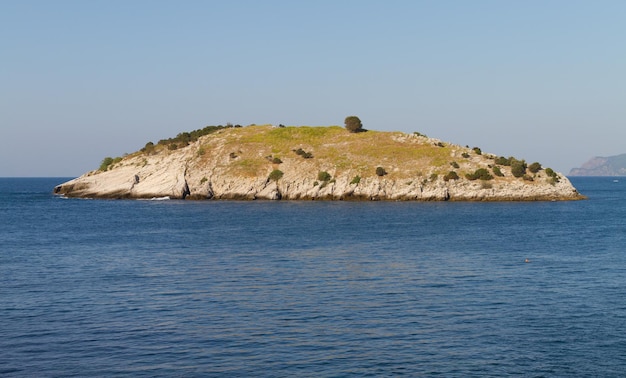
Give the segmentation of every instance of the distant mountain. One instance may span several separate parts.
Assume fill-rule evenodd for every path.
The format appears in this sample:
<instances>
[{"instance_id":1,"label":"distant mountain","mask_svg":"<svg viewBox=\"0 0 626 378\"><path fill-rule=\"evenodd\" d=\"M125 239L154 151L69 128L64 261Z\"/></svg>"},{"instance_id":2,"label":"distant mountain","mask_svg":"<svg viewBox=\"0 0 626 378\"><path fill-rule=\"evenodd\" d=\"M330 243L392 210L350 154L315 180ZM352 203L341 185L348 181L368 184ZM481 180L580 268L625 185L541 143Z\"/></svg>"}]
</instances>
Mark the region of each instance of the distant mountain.
<instances>
[{"instance_id":1,"label":"distant mountain","mask_svg":"<svg viewBox=\"0 0 626 378\"><path fill-rule=\"evenodd\" d=\"M570 171L569 176L626 176L626 154L622 154L620 155L605 157L593 157L579 168L574 168Z\"/></svg>"}]
</instances>

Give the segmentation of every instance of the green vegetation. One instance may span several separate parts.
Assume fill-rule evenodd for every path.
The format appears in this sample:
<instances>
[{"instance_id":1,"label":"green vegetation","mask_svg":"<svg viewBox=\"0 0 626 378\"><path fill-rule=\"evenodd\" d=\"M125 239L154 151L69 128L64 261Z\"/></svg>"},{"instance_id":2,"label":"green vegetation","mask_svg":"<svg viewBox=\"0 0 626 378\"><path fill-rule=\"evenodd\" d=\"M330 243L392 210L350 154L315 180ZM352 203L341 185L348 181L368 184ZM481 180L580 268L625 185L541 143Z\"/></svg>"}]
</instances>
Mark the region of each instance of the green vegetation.
<instances>
[{"instance_id":1,"label":"green vegetation","mask_svg":"<svg viewBox=\"0 0 626 378\"><path fill-rule=\"evenodd\" d=\"M351 180L350 184L359 184L361 179L362 178L358 175L356 176Z\"/></svg>"},{"instance_id":2,"label":"green vegetation","mask_svg":"<svg viewBox=\"0 0 626 378\"><path fill-rule=\"evenodd\" d=\"M460 167L459 164L455 161L454 161L450 163L451 166L457 169Z\"/></svg>"},{"instance_id":3,"label":"green vegetation","mask_svg":"<svg viewBox=\"0 0 626 378\"><path fill-rule=\"evenodd\" d=\"M466 174L466 178L470 180L478 180L476 179L485 180L492 180L494 177L490 174L488 170L484 168L480 168L475 171L475 172L470 174L470 173Z\"/></svg>"},{"instance_id":4,"label":"green vegetation","mask_svg":"<svg viewBox=\"0 0 626 378\"><path fill-rule=\"evenodd\" d=\"M282 164L283 162L280 158L272 156L273 155L269 155L264 158L273 164Z\"/></svg>"},{"instance_id":5,"label":"green vegetation","mask_svg":"<svg viewBox=\"0 0 626 378\"><path fill-rule=\"evenodd\" d=\"M304 151L302 148L298 148L297 150L293 150L296 154L301 156L306 159L308 159L313 158L313 154L309 152Z\"/></svg>"},{"instance_id":6,"label":"green vegetation","mask_svg":"<svg viewBox=\"0 0 626 378\"><path fill-rule=\"evenodd\" d=\"M386 170L384 168L379 166L379 167L376 168L376 175L381 177L387 174Z\"/></svg>"},{"instance_id":7,"label":"green vegetation","mask_svg":"<svg viewBox=\"0 0 626 378\"><path fill-rule=\"evenodd\" d=\"M154 153L155 149L154 143L152 142L147 142L145 146L141 149L141 153L142 152L149 155L153 153Z\"/></svg>"},{"instance_id":8,"label":"green vegetation","mask_svg":"<svg viewBox=\"0 0 626 378\"><path fill-rule=\"evenodd\" d=\"M498 166L493 166L492 170L495 175L499 177L503 177L504 175L501 170Z\"/></svg>"},{"instance_id":9,"label":"green vegetation","mask_svg":"<svg viewBox=\"0 0 626 378\"><path fill-rule=\"evenodd\" d=\"M111 157L105 157L101 163L99 170L105 172L103 171L107 171L110 168L115 164L121 161L123 159L120 157L113 158Z\"/></svg>"},{"instance_id":10,"label":"green vegetation","mask_svg":"<svg viewBox=\"0 0 626 378\"><path fill-rule=\"evenodd\" d=\"M318 174L318 175L317 179L320 181L326 182L331 180L332 177L328 172L324 171L320 171Z\"/></svg>"},{"instance_id":11,"label":"green vegetation","mask_svg":"<svg viewBox=\"0 0 626 378\"><path fill-rule=\"evenodd\" d=\"M206 126L205 128L196 130L189 132L183 132L179 133L176 137L167 139L160 140L158 143L160 145L165 145L170 146L169 149L175 149L179 147L184 147L188 145L193 142L197 141L201 136L207 135L215 132L221 129L232 127L242 127L238 125L236 126L229 125L227 126L218 125L220 126ZM172 145L177 147L172 148Z\"/></svg>"},{"instance_id":12,"label":"green vegetation","mask_svg":"<svg viewBox=\"0 0 626 378\"><path fill-rule=\"evenodd\" d=\"M443 177L444 181L454 180L458 180L459 178L458 174L454 171L451 171Z\"/></svg>"},{"instance_id":13,"label":"green vegetation","mask_svg":"<svg viewBox=\"0 0 626 378\"><path fill-rule=\"evenodd\" d=\"M462 152L462 157L467 159L468 158L471 156L466 152L464 152L463 154Z\"/></svg>"},{"instance_id":14,"label":"green vegetation","mask_svg":"<svg viewBox=\"0 0 626 378\"><path fill-rule=\"evenodd\" d=\"M526 173L527 166L524 160L519 160L513 159L510 164L511 164L511 172L513 176L518 178L523 177Z\"/></svg>"},{"instance_id":15,"label":"green vegetation","mask_svg":"<svg viewBox=\"0 0 626 378\"><path fill-rule=\"evenodd\" d=\"M345 128L352 133L356 133L364 131L362 127L362 124L360 119L356 116L350 116L346 117L344 122L345 124Z\"/></svg>"},{"instance_id":16,"label":"green vegetation","mask_svg":"<svg viewBox=\"0 0 626 378\"><path fill-rule=\"evenodd\" d=\"M269 175L269 179L273 181L277 181L281 178L282 178L284 173L281 171L277 169L274 169Z\"/></svg>"},{"instance_id":17,"label":"green vegetation","mask_svg":"<svg viewBox=\"0 0 626 378\"><path fill-rule=\"evenodd\" d=\"M99 168L100 171L107 171L108 167L113 164L113 158L111 157L105 157L102 161Z\"/></svg>"},{"instance_id":18,"label":"green vegetation","mask_svg":"<svg viewBox=\"0 0 626 378\"><path fill-rule=\"evenodd\" d=\"M510 157L506 158L501 156L495 158L495 164L501 165L504 166L513 166L514 164L521 163L526 167L526 164L524 160L519 160L514 157ZM533 163L534 166L538 168L538 170L542 169L540 164L538 163Z\"/></svg>"},{"instance_id":19,"label":"green vegetation","mask_svg":"<svg viewBox=\"0 0 626 378\"><path fill-rule=\"evenodd\" d=\"M551 184L555 184L559 182L560 181L559 178L558 174L555 172L550 168L546 168L545 171L546 175L549 177L549 181Z\"/></svg>"},{"instance_id":20,"label":"green vegetation","mask_svg":"<svg viewBox=\"0 0 626 378\"><path fill-rule=\"evenodd\" d=\"M329 173L325 171L320 171L318 174L318 180L322 182L320 186L320 190L321 189L325 187L330 183L334 183L335 181ZM318 182L316 181L314 185Z\"/></svg>"},{"instance_id":21,"label":"green vegetation","mask_svg":"<svg viewBox=\"0 0 626 378\"><path fill-rule=\"evenodd\" d=\"M481 155L482 153L481 149L478 147L473 147L472 149L477 155Z\"/></svg>"},{"instance_id":22,"label":"green vegetation","mask_svg":"<svg viewBox=\"0 0 626 378\"><path fill-rule=\"evenodd\" d=\"M542 168L541 164L537 162L535 162L528 166L528 170L532 173L536 173L540 171Z\"/></svg>"},{"instance_id":23,"label":"green vegetation","mask_svg":"<svg viewBox=\"0 0 626 378\"><path fill-rule=\"evenodd\" d=\"M501 165L505 166L509 166L511 165L511 161L515 159L512 157L507 158L500 156L495 159L495 163Z\"/></svg>"}]
</instances>

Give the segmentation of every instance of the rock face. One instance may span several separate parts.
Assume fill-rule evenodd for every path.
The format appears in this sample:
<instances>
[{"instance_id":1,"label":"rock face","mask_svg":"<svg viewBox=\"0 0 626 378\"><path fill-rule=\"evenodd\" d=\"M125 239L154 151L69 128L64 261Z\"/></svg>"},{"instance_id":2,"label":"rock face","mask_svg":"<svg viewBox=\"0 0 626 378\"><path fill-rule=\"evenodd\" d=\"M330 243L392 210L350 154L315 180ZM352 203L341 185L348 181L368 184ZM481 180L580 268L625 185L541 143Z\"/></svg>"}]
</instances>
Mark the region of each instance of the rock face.
<instances>
[{"instance_id":1,"label":"rock face","mask_svg":"<svg viewBox=\"0 0 626 378\"><path fill-rule=\"evenodd\" d=\"M579 168L574 168L568 173L572 176L626 176L626 154L616 155L618 156L604 157L593 157Z\"/></svg>"},{"instance_id":2,"label":"rock face","mask_svg":"<svg viewBox=\"0 0 626 378\"><path fill-rule=\"evenodd\" d=\"M339 127L299 127L275 128L268 126L251 126L243 128L228 128L203 136L183 148L171 149L158 145L153 151L133 153L108 167L106 171L93 171L55 187L54 193L71 197L110 198L153 198L168 197L173 199L292 200L366 200L475 201L548 200L576 200L586 198L578 193L566 177L558 173L550 175L544 169L534 173L527 172L526 179L513 177L510 167L499 166L502 177L494 175L495 156L484 154L479 150L448 144L416 134L371 131L353 134ZM484 180L465 177L480 168L491 172L493 179ZM449 174L453 170L459 178L453 180ZM281 171L276 175L269 175L274 171Z\"/></svg>"}]
</instances>

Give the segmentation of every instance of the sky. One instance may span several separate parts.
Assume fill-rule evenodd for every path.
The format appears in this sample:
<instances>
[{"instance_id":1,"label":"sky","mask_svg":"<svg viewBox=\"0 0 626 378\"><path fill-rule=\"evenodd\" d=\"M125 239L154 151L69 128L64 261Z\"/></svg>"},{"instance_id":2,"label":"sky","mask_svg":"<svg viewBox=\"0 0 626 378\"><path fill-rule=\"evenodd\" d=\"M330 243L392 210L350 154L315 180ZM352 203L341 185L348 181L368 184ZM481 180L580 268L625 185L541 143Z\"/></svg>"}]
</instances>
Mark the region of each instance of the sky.
<instances>
[{"instance_id":1,"label":"sky","mask_svg":"<svg viewBox=\"0 0 626 378\"><path fill-rule=\"evenodd\" d=\"M483 152L536 162L566 174L594 156L614 156L626 151L626 1L530 0L406 0L227 1L91 0L0 0L0 177L74 177L97 168L104 157L114 157L139 150L146 144L210 125L227 124L273 124L321 126L340 125L349 114L358 116L367 130L417 132L447 142L481 148Z\"/></svg>"}]
</instances>

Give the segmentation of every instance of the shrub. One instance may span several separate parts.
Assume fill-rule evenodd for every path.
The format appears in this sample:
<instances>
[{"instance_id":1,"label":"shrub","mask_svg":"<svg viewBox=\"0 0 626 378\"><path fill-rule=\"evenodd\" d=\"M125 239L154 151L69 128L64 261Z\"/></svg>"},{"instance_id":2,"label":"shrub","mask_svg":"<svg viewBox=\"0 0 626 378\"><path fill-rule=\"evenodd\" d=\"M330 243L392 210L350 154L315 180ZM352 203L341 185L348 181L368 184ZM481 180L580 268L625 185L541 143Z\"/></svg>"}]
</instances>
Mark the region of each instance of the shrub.
<instances>
[{"instance_id":1,"label":"shrub","mask_svg":"<svg viewBox=\"0 0 626 378\"><path fill-rule=\"evenodd\" d=\"M100 166L99 169L101 171L107 171L109 167L109 166L113 164L114 160L112 157L105 157L102 161Z\"/></svg>"},{"instance_id":2,"label":"shrub","mask_svg":"<svg viewBox=\"0 0 626 378\"><path fill-rule=\"evenodd\" d=\"M528 166L528 170L532 173L536 173L542 169L541 163L535 162Z\"/></svg>"},{"instance_id":3,"label":"shrub","mask_svg":"<svg viewBox=\"0 0 626 378\"><path fill-rule=\"evenodd\" d=\"M324 171L320 171L318 174L318 180L321 181L325 182L330 181L332 177L328 172Z\"/></svg>"},{"instance_id":4,"label":"shrub","mask_svg":"<svg viewBox=\"0 0 626 378\"><path fill-rule=\"evenodd\" d=\"M148 155L153 153L155 149L154 143L152 142L148 142L141 150L143 153L148 154Z\"/></svg>"},{"instance_id":5,"label":"shrub","mask_svg":"<svg viewBox=\"0 0 626 378\"><path fill-rule=\"evenodd\" d=\"M478 180L476 179L485 180L490 180L494 178L489 172L486 168L480 168L475 171L475 172L470 174L470 173L466 174L466 178L470 180Z\"/></svg>"},{"instance_id":6,"label":"shrub","mask_svg":"<svg viewBox=\"0 0 626 378\"><path fill-rule=\"evenodd\" d=\"M525 161L521 160L518 160L514 159L511 163L511 172L513 176L518 178L523 177L526 172L527 165L526 165Z\"/></svg>"},{"instance_id":7,"label":"shrub","mask_svg":"<svg viewBox=\"0 0 626 378\"><path fill-rule=\"evenodd\" d=\"M209 180L205 177L204 177L200 180L200 184L203 184Z\"/></svg>"},{"instance_id":8,"label":"shrub","mask_svg":"<svg viewBox=\"0 0 626 378\"><path fill-rule=\"evenodd\" d=\"M444 147L445 145L441 142L437 142L435 145L439 147Z\"/></svg>"},{"instance_id":9,"label":"shrub","mask_svg":"<svg viewBox=\"0 0 626 378\"><path fill-rule=\"evenodd\" d=\"M414 132L413 134L417 136L420 136L425 137L427 136L419 132Z\"/></svg>"},{"instance_id":10,"label":"shrub","mask_svg":"<svg viewBox=\"0 0 626 378\"><path fill-rule=\"evenodd\" d=\"M356 176L351 180L350 184L359 184L361 179L362 178L358 175Z\"/></svg>"},{"instance_id":11,"label":"shrub","mask_svg":"<svg viewBox=\"0 0 626 378\"><path fill-rule=\"evenodd\" d=\"M175 150L179 147L178 146L176 143L172 143L168 145L168 149L171 150Z\"/></svg>"},{"instance_id":12,"label":"shrub","mask_svg":"<svg viewBox=\"0 0 626 378\"><path fill-rule=\"evenodd\" d=\"M501 165L506 166L510 166L511 164L511 159L514 159L512 158L507 158L500 156L495 159L495 163Z\"/></svg>"},{"instance_id":13,"label":"shrub","mask_svg":"<svg viewBox=\"0 0 626 378\"><path fill-rule=\"evenodd\" d=\"M533 177L529 175L525 174L524 176L523 174L523 180L530 181L534 181Z\"/></svg>"},{"instance_id":14,"label":"shrub","mask_svg":"<svg viewBox=\"0 0 626 378\"><path fill-rule=\"evenodd\" d=\"M546 174L550 177L557 177L557 176L556 172L552 171L554 170L550 168L546 168L545 171Z\"/></svg>"},{"instance_id":15,"label":"shrub","mask_svg":"<svg viewBox=\"0 0 626 378\"><path fill-rule=\"evenodd\" d=\"M450 165L457 169L459 168L459 164L455 161L454 161L450 163Z\"/></svg>"},{"instance_id":16,"label":"shrub","mask_svg":"<svg viewBox=\"0 0 626 378\"><path fill-rule=\"evenodd\" d=\"M231 152L229 155L231 159L237 158L237 154L235 152Z\"/></svg>"},{"instance_id":17,"label":"shrub","mask_svg":"<svg viewBox=\"0 0 626 378\"><path fill-rule=\"evenodd\" d=\"M351 132L351 133L355 133L363 131L362 126L361 120L356 116L350 116L346 117L344 122L345 124L345 128Z\"/></svg>"},{"instance_id":18,"label":"shrub","mask_svg":"<svg viewBox=\"0 0 626 378\"><path fill-rule=\"evenodd\" d=\"M560 182L559 178L557 173L555 172L550 168L546 168L545 171L549 178L549 183L553 184L553 185L559 182Z\"/></svg>"},{"instance_id":19,"label":"shrub","mask_svg":"<svg viewBox=\"0 0 626 378\"><path fill-rule=\"evenodd\" d=\"M437 180L438 176L436 173L432 173L429 178L431 182L433 182Z\"/></svg>"},{"instance_id":20,"label":"shrub","mask_svg":"<svg viewBox=\"0 0 626 378\"><path fill-rule=\"evenodd\" d=\"M459 179L459 178L458 174L454 171L451 171L443 177L444 181L455 180Z\"/></svg>"},{"instance_id":21,"label":"shrub","mask_svg":"<svg viewBox=\"0 0 626 378\"><path fill-rule=\"evenodd\" d=\"M503 177L504 175L498 166L494 166L492 169L493 173L497 176L499 177Z\"/></svg>"},{"instance_id":22,"label":"shrub","mask_svg":"<svg viewBox=\"0 0 626 378\"><path fill-rule=\"evenodd\" d=\"M159 145L168 145L174 143L181 143L181 146L185 146L192 142L197 141L199 137L213 133L219 130L224 128L224 126L206 126L205 128L196 130L190 132L186 132L180 133L174 138L164 139L158 142Z\"/></svg>"},{"instance_id":23,"label":"shrub","mask_svg":"<svg viewBox=\"0 0 626 378\"><path fill-rule=\"evenodd\" d=\"M381 176L381 177L387 174L387 173L384 168L379 166L379 167L376 168L376 174L377 176Z\"/></svg>"},{"instance_id":24,"label":"shrub","mask_svg":"<svg viewBox=\"0 0 626 378\"><path fill-rule=\"evenodd\" d=\"M269 175L269 179L273 181L277 181L281 178L283 177L283 172L277 169L274 169Z\"/></svg>"},{"instance_id":25,"label":"shrub","mask_svg":"<svg viewBox=\"0 0 626 378\"><path fill-rule=\"evenodd\" d=\"M478 147L473 147L472 150L473 151L478 155L481 155L482 153L481 149Z\"/></svg>"},{"instance_id":26,"label":"shrub","mask_svg":"<svg viewBox=\"0 0 626 378\"><path fill-rule=\"evenodd\" d=\"M463 154L462 152L462 157L467 159L468 158L471 156L467 153L465 151Z\"/></svg>"},{"instance_id":27,"label":"shrub","mask_svg":"<svg viewBox=\"0 0 626 378\"><path fill-rule=\"evenodd\" d=\"M297 150L293 150L296 154L301 156L306 159L313 158L313 154L309 152L304 151L302 148L298 148Z\"/></svg>"},{"instance_id":28,"label":"shrub","mask_svg":"<svg viewBox=\"0 0 626 378\"><path fill-rule=\"evenodd\" d=\"M281 164L282 162L283 161L279 158L275 157L270 161L274 164Z\"/></svg>"}]
</instances>

